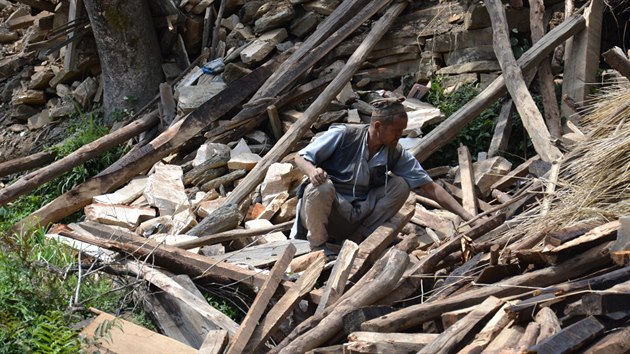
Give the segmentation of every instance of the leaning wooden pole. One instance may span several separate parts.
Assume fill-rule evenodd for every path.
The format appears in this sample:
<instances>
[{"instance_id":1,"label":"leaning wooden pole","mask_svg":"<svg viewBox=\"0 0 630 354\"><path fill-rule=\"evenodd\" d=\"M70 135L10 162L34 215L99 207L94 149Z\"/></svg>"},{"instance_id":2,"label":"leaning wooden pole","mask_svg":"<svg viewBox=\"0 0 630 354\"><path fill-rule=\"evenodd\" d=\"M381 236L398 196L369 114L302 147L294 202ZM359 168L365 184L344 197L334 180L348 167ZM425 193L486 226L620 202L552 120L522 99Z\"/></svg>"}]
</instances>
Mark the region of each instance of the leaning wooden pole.
<instances>
[{"instance_id":1,"label":"leaning wooden pole","mask_svg":"<svg viewBox=\"0 0 630 354\"><path fill-rule=\"evenodd\" d=\"M397 2L389 8L385 14L375 23L367 37L348 60L346 64L336 77L305 112L303 118L294 124L246 177L226 199L224 204L238 204L247 197L262 180L269 166L276 162L289 153L294 145L306 132L333 98L337 95L358 69L372 49L382 37L406 6L408 2Z\"/></svg>"},{"instance_id":2,"label":"leaning wooden pole","mask_svg":"<svg viewBox=\"0 0 630 354\"><path fill-rule=\"evenodd\" d=\"M501 75L479 94L424 137L410 152L420 161L424 161L435 152L443 147L457 135L463 128L483 111L504 95L507 91L505 85L505 77ZM550 31L519 58L517 62L522 71L526 72L532 69L544 58L548 55L560 44L585 28L585 18L581 15L574 15Z\"/></svg>"},{"instance_id":3,"label":"leaning wooden pole","mask_svg":"<svg viewBox=\"0 0 630 354\"><path fill-rule=\"evenodd\" d=\"M531 95L524 80L523 75L516 61L512 52L509 40L509 31L504 8L500 0L484 0L491 19L493 31L493 47L503 73L506 79L505 82L507 89L511 96L520 115L522 122L530 137L536 151L543 161L551 162L559 159L562 155L559 149L551 144L551 136L545 124L544 120Z\"/></svg>"},{"instance_id":4,"label":"leaning wooden pole","mask_svg":"<svg viewBox=\"0 0 630 354\"><path fill-rule=\"evenodd\" d=\"M45 167L21 177L21 178L12 184L0 190L0 205L3 205L14 200L18 197L35 189L41 185L59 176L77 166L121 144L139 134L153 127L159 122L159 118L157 109L139 120L135 121L124 127L81 147L67 156Z\"/></svg>"}]
</instances>

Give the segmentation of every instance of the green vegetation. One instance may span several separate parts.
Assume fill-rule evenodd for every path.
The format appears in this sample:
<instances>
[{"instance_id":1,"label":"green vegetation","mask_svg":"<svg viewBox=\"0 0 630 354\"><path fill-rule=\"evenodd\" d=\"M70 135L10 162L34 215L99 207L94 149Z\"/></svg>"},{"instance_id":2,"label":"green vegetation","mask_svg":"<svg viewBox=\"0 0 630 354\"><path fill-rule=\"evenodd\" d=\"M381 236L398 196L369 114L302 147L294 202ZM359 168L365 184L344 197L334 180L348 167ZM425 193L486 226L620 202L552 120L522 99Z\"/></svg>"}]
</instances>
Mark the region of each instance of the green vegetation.
<instances>
[{"instance_id":1,"label":"green vegetation","mask_svg":"<svg viewBox=\"0 0 630 354\"><path fill-rule=\"evenodd\" d=\"M424 168L429 168L444 165L458 165L457 148L461 143L468 147L474 160L479 152L487 151L493 136L496 120L499 114L502 102L498 101L481 113L460 132L457 137L435 153L423 163ZM442 84L442 80L439 76L433 81L426 98L428 102L439 108L447 118L458 110L476 96L480 91L475 85L466 84L448 95L444 94L444 88ZM513 126L508 151L504 152L504 157L513 162L521 163L524 157L533 155L533 148L516 112L512 118Z\"/></svg>"},{"instance_id":2,"label":"green vegetation","mask_svg":"<svg viewBox=\"0 0 630 354\"><path fill-rule=\"evenodd\" d=\"M118 148L80 166L7 205L0 207L0 231L3 237L0 254L0 353L40 352L45 353L74 353L81 350L77 332L71 325L89 316L87 309L91 307L118 314L131 308L131 300L125 296L129 289L122 284L115 284L113 278L103 276L96 272L84 272L79 276L79 266L75 252L63 245L44 237L46 230L41 228L18 234L9 231L13 224L109 165L123 153L124 149ZM70 130L71 137L60 147L55 148L61 158L82 146L108 133L107 128L96 124L93 115L80 119ZM144 315L137 310L139 319ZM142 319L146 324L150 321Z\"/></svg>"}]
</instances>

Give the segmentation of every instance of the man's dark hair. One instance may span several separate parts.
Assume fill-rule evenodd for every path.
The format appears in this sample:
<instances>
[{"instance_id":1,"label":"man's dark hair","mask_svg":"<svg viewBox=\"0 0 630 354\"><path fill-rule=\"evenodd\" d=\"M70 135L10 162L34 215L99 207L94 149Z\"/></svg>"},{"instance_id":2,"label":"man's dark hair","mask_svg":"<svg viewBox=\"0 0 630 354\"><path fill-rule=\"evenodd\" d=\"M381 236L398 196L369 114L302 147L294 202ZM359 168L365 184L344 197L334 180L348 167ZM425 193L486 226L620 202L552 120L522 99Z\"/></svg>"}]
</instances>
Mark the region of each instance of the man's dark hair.
<instances>
[{"instance_id":1,"label":"man's dark hair","mask_svg":"<svg viewBox=\"0 0 630 354\"><path fill-rule=\"evenodd\" d=\"M369 103L374 107L371 118L371 122L379 121L386 125L392 124L396 119L407 118L407 114L404 106L402 102L405 98L385 98L381 99L377 99Z\"/></svg>"}]
</instances>

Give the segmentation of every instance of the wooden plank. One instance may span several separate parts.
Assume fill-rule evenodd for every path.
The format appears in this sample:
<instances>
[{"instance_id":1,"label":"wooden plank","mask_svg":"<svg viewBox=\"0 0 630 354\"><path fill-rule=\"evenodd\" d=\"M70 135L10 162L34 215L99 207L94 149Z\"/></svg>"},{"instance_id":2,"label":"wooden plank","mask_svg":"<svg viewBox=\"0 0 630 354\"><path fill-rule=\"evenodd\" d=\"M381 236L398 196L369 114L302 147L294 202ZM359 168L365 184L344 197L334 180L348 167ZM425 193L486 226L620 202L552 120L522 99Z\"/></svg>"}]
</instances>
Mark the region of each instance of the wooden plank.
<instances>
[{"instance_id":1,"label":"wooden plank","mask_svg":"<svg viewBox=\"0 0 630 354\"><path fill-rule=\"evenodd\" d=\"M502 305L503 301L495 297L490 297L482 303L474 308L470 313L443 332L434 340L417 353L420 354L443 354L455 352L459 349L458 346L462 344L469 333L473 332L475 328L479 323L483 322L485 318L494 314Z\"/></svg>"},{"instance_id":2,"label":"wooden plank","mask_svg":"<svg viewBox=\"0 0 630 354\"><path fill-rule=\"evenodd\" d=\"M602 225L603 221L593 220L588 220L582 221L567 227L549 232L545 237L545 244L555 247L557 247L567 242L585 234L587 232L597 227Z\"/></svg>"},{"instance_id":3,"label":"wooden plank","mask_svg":"<svg viewBox=\"0 0 630 354\"><path fill-rule=\"evenodd\" d=\"M422 162L453 139L465 126L493 103L506 93L504 76L501 75L479 94L429 133L410 151L418 160ZM552 30L540 41L536 43L516 61L523 71L527 72L533 68L562 42L585 27L585 19L580 15L576 15L565 18L567 19Z\"/></svg>"},{"instance_id":4,"label":"wooden plank","mask_svg":"<svg viewBox=\"0 0 630 354\"><path fill-rule=\"evenodd\" d=\"M402 228L411 220L415 210L413 206L415 198L410 196L405 203L399 212L382 225L377 228L373 233L360 243L349 277L350 280L356 282L382 254L386 251Z\"/></svg>"},{"instance_id":5,"label":"wooden plank","mask_svg":"<svg viewBox=\"0 0 630 354\"><path fill-rule=\"evenodd\" d=\"M506 150L508 145L510 135L512 128L512 115L514 111L514 104L511 99L507 99L502 105L497 121L491 142L488 151L488 158L490 158L498 155L498 153Z\"/></svg>"},{"instance_id":6,"label":"wooden plank","mask_svg":"<svg viewBox=\"0 0 630 354\"><path fill-rule=\"evenodd\" d=\"M528 133L531 139L535 149L544 161L551 162L559 159L562 155L558 148L552 145L550 140L551 136L537 107L530 93L524 80L523 75L516 61L512 52L509 40L509 33L504 9L501 1L495 0L484 0L491 18L494 33L493 38L493 44L496 56L500 63L503 74L506 78L505 83L509 93L514 101L524 126Z\"/></svg>"},{"instance_id":7,"label":"wooden plank","mask_svg":"<svg viewBox=\"0 0 630 354\"><path fill-rule=\"evenodd\" d=\"M296 251L295 246L289 245L285 250L280 259L276 262L271 270L267 279L261 288L247 314L227 351L227 354L239 354L243 352L253 333L258 322L281 281L283 276L293 257Z\"/></svg>"},{"instance_id":8,"label":"wooden plank","mask_svg":"<svg viewBox=\"0 0 630 354\"><path fill-rule=\"evenodd\" d=\"M386 353L390 354L409 353L417 352L430 343L438 336L438 334L428 333L389 333L367 332L356 331L348 334L349 348L354 353ZM353 346L353 342L359 344L362 350L359 350L358 345Z\"/></svg>"},{"instance_id":9,"label":"wooden plank","mask_svg":"<svg viewBox=\"0 0 630 354\"><path fill-rule=\"evenodd\" d=\"M252 353L257 351L264 343L275 329L277 329L290 313L297 304L300 299L313 288L324 267L325 261L324 255L320 253L316 261L311 264L295 283L280 299L272 308L254 331L244 350L245 353Z\"/></svg>"},{"instance_id":10,"label":"wooden plank","mask_svg":"<svg viewBox=\"0 0 630 354\"><path fill-rule=\"evenodd\" d=\"M184 249L190 249L206 245L210 245L232 240L237 239L258 236L273 232L290 230L294 222L293 220L284 223L253 229L239 229L226 231L218 233L212 235L202 236L195 239L179 242L173 246Z\"/></svg>"},{"instance_id":11,"label":"wooden plank","mask_svg":"<svg viewBox=\"0 0 630 354\"><path fill-rule=\"evenodd\" d=\"M227 331L223 330L210 330L204 340L204 341L198 351L198 354L222 354L228 342L228 335Z\"/></svg>"},{"instance_id":12,"label":"wooden plank","mask_svg":"<svg viewBox=\"0 0 630 354\"><path fill-rule=\"evenodd\" d=\"M463 193L461 189L443 180L439 180L439 181L448 192L453 195L456 199L463 200ZM478 200L478 208L485 212L492 210L495 208L493 206L481 200Z\"/></svg>"},{"instance_id":13,"label":"wooden plank","mask_svg":"<svg viewBox=\"0 0 630 354\"><path fill-rule=\"evenodd\" d=\"M63 69L67 72L73 71L77 69L78 59L79 53L77 47L78 43L76 41L72 41L68 43L65 49L63 65ZM83 2L83 0L70 0L69 3L68 17L68 21L71 22L80 19L85 13ZM78 33L74 27L67 35L70 38L74 38Z\"/></svg>"},{"instance_id":14,"label":"wooden plank","mask_svg":"<svg viewBox=\"0 0 630 354\"><path fill-rule=\"evenodd\" d=\"M584 17L586 20L586 26L584 30L573 38L571 45L567 46L564 69L562 91L562 96L566 95L575 101L581 103L585 100L592 83L596 82L595 76L599 65L599 61L603 12L604 6L604 1L600 0L593 0L584 13ZM563 100L562 109L562 115L566 117L572 117L572 111Z\"/></svg>"},{"instance_id":15,"label":"wooden plank","mask_svg":"<svg viewBox=\"0 0 630 354\"><path fill-rule=\"evenodd\" d=\"M275 105L271 105L267 107L267 111L269 118L270 126L271 124L273 134L276 141L281 139L283 132L277 107Z\"/></svg>"},{"instance_id":16,"label":"wooden plank","mask_svg":"<svg viewBox=\"0 0 630 354\"><path fill-rule=\"evenodd\" d=\"M224 259L228 262L236 264L247 264L256 267L260 267L267 266L275 262L290 245L296 248L295 256L297 256L305 254L310 252L309 242L305 240L291 239L292 240L279 241L248 247L232 252L227 253L222 256L222 259Z\"/></svg>"},{"instance_id":17,"label":"wooden plank","mask_svg":"<svg viewBox=\"0 0 630 354\"><path fill-rule=\"evenodd\" d=\"M144 353L167 354L176 352L183 354L196 354L197 350L189 346L145 328L130 322L106 313L100 313L98 317L95 319L79 334L89 339L95 339L96 341L90 349L90 351L113 353ZM106 332L108 335L99 337L99 326L107 328L111 326L110 330Z\"/></svg>"},{"instance_id":18,"label":"wooden plank","mask_svg":"<svg viewBox=\"0 0 630 354\"><path fill-rule=\"evenodd\" d=\"M621 48L615 46L602 54L604 61L616 70L622 75L629 79L630 79L630 61L626 55Z\"/></svg>"},{"instance_id":19,"label":"wooden plank","mask_svg":"<svg viewBox=\"0 0 630 354\"><path fill-rule=\"evenodd\" d=\"M529 170L529 166L535 161L537 161L540 159L538 155L536 155L521 164L497 181L491 186L491 189L497 189L502 191L506 191L510 189L510 186L514 184L517 180L527 175Z\"/></svg>"},{"instance_id":20,"label":"wooden plank","mask_svg":"<svg viewBox=\"0 0 630 354\"><path fill-rule=\"evenodd\" d=\"M520 326L516 325L508 325L500 332L490 344L486 347L485 352L490 353L507 353L514 352L519 340L522 336L524 332L524 328Z\"/></svg>"},{"instance_id":21,"label":"wooden plank","mask_svg":"<svg viewBox=\"0 0 630 354\"><path fill-rule=\"evenodd\" d=\"M590 316L572 325L567 327L556 334L535 345L527 349L528 352L534 352L540 354L559 354L572 353L585 345L604 332L605 328L598 320Z\"/></svg>"},{"instance_id":22,"label":"wooden plank","mask_svg":"<svg viewBox=\"0 0 630 354\"><path fill-rule=\"evenodd\" d=\"M542 252L542 256L551 264L555 264L565 259L572 257L573 255L600 243L614 240L615 232L619 229L620 225L619 219L597 227L581 236L567 242L550 250Z\"/></svg>"},{"instance_id":23,"label":"wooden plank","mask_svg":"<svg viewBox=\"0 0 630 354\"><path fill-rule=\"evenodd\" d=\"M586 354L601 354L622 353L626 353L630 352L630 340L627 339L630 337L630 327L623 327L608 334L587 348L583 353Z\"/></svg>"},{"instance_id":24,"label":"wooden plank","mask_svg":"<svg viewBox=\"0 0 630 354\"><path fill-rule=\"evenodd\" d=\"M225 203L233 203L237 204L249 195L263 179L267 170L271 164L277 162L289 152L295 144L318 118L320 113L325 109L333 98L337 95L352 76L374 46L389 28L395 19L402 11L406 7L406 3L398 3L390 7L387 11L373 26L367 38L348 60L346 64L318 98L309 107L304 113L304 118L292 125L290 129L274 146L226 199ZM378 1L373 4L382 3Z\"/></svg>"},{"instance_id":25,"label":"wooden plank","mask_svg":"<svg viewBox=\"0 0 630 354\"><path fill-rule=\"evenodd\" d=\"M315 314L321 313L328 306L335 303L343 293L352 268L353 262L357 253L359 246L350 240L345 240L341 250L329 277L317 308Z\"/></svg>"},{"instance_id":26,"label":"wooden plank","mask_svg":"<svg viewBox=\"0 0 630 354\"><path fill-rule=\"evenodd\" d=\"M236 334L239 327L235 322L226 315L209 305L205 299L198 297L186 289L176 281L170 278L163 273L146 265L141 264L134 262L130 262L126 265L128 269L142 277L146 280L189 306L215 325L227 331L231 335Z\"/></svg>"},{"instance_id":27,"label":"wooden plank","mask_svg":"<svg viewBox=\"0 0 630 354\"><path fill-rule=\"evenodd\" d=\"M623 216L619 218L620 226L617 232L617 237L615 242L611 246L610 251L611 257L616 264L621 266L625 266L630 265L630 216Z\"/></svg>"},{"instance_id":28,"label":"wooden plank","mask_svg":"<svg viewBox=\"0 0 630 354\"><path fill-rule=\"evenodd\" d=\"M548 307L544 307L535 315L535 322L540 325L539 334L536 340L536 343L540 343L548 338L553 336L561 331L561 325L559 320L555 313Z\"/></svg>"},{"instance_id":29,"label":"wooden plank","mask_svg":"<svg viewBox=\"0 0 630 354\"><path fill-rule=\"evenodd\" d=\"M487 345L494 340L494 339L510 322L509 316L505 310L509 304L505 303L485 325L481 331L475 335L474 339L459 352L461 354L470 354L482 352Z\"/></svg>"},{"instance_id":30,"label":"wooden plank","mask_svg":"<svg viewBox=\"0 0 630 354\"><path fill-rule=\"evenodd\" d=\"M467 147L462 145L457 149L460 171L462 190L462 204L464 209L474 217L477 215L478 206L478 202L475 191L474 174L470 153Z\"/></svg>"}]
</instances>

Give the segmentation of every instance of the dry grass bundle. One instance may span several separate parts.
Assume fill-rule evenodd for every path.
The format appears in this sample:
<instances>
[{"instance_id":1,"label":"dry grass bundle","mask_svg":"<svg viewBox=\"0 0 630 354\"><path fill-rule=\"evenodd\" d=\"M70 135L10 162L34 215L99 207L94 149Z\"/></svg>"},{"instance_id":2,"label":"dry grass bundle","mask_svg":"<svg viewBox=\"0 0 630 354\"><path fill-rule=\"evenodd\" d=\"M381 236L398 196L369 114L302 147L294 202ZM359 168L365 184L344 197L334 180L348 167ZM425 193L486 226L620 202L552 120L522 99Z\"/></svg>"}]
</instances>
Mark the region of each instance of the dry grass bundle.
<instances>
[{"instance_id":1,"label":"dry grass bundle","mask_svg":"<svg viewBox=\"0 0 630 354\"><path fill-rule=\"evenodd\" d=\"M588 115L582 119L582 127L587 134L587 139L574 148L562 162L560 175L550 210L543 216L541 212L541 206L537 206L526 216L522 216L522 225L510 231L513 240L531 237L544 231L550 231L571 225L583 220L594 219L606 222L614 220L624 215L630 215L630 89L626 86L614 86L605 90L591 106Z\"/></svg>"}]
</instances>

